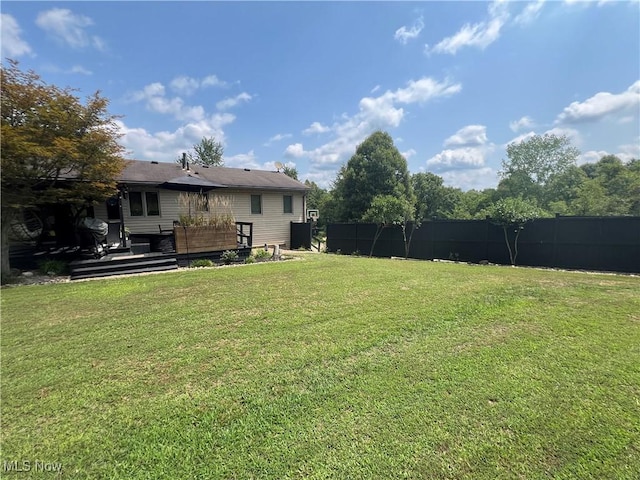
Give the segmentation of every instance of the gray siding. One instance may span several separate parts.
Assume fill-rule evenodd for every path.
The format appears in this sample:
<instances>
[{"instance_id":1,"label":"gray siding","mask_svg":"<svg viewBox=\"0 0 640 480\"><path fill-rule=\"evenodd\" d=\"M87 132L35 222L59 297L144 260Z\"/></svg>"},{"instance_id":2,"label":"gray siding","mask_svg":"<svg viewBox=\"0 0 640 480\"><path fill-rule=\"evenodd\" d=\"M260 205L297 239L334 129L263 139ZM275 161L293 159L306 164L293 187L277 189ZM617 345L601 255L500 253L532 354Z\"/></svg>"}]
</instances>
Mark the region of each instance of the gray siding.
<instances>
[{"instance_id":1,"label":"gray siding","mask_svg":"<svg viewBox=\"0 0 640 480\"><path fill-rule=\"evenodd\" d=\"M290 240L290 222L299 222L304 221L304 195L300 192L289 191L241 190L224 189L220 194L231 197L231 212L237 221L253 223L253 246L280 244L289 246ZM123 208L124 224L132 234L141 233L159 233L159 225L164 229L172 229L174 221L178 221L181 211L178 201L179 192L169 190L149 188L138 188L130 186L129 191L148 191L159 192L160 216L130 216L129 197L123 200ZM262 214L251 214L250 197L258 194L262 196ZM283 195L292 195L293 213L284 214L283 209ZM103 203L95 207L96 218L106 219L106 207ZM214 191L209 195L215 195Z\"/></svg>"}]
</instances>

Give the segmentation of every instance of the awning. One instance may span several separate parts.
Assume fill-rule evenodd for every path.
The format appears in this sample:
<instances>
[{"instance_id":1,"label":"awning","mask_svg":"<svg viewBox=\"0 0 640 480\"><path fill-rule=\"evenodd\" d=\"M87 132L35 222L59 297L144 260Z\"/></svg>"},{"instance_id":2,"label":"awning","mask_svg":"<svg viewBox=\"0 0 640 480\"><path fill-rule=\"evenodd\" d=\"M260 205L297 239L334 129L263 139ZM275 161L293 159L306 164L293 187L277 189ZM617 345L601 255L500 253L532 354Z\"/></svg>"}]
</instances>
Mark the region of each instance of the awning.
<instances>
[{"instance_id":1,"label":"awning","mask_svg":"<svg viewBox=\"0 0 640 480\"><path fill-rule=\"evenodd\" d=\"M225 185L215 183L199 177L190 175L185 175L171 179L159 185L158 187L172 190L185 191L190 192L209 191L216 188L225 188Z\"/></svg>"}]
</instances>

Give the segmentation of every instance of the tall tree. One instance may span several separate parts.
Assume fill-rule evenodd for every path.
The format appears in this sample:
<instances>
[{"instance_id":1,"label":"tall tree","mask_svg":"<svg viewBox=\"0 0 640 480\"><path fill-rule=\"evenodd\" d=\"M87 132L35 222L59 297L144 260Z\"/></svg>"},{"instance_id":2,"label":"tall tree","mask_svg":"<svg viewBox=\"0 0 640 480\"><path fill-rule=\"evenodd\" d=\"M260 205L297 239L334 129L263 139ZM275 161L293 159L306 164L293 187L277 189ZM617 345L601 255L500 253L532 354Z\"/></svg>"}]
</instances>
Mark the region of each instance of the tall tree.
<instances>
[{"instance_id":1,"label":"tall tree","mask_svg":"<svg viewBox=\"0 0 640 480\"><path fill-rule=\"evenodd\" d=\"M528 199L536 199L539 205L544 205L544 191L554 177L562 174L575 165L580 152L572 146L570 141L565 135L546 134L534 136L518 143L512 143L507 146L507 159L502 162L503 169L500 173L502 179L501 183L502 189L506 191L506 196L521 196Z\"/></svg>"},{"instance_id":2,"label":"tall tree","mask_svg":"<svg viewBox=\"0 0 640 480\"><path fill-rule=\"evenodd\" d=\"M422 172L412 175L411 179L413 191L416 198L416 218L423 220L434 217L445 218L452 218L457 205L460 202L462 193L460 189L443 186L443 179L439 176L430 172Z\"/></svg>"},{"instance_id":3,"label":"tall tree","mask_svg":"<svg viewBox=\"0 0 640 480\"><path fill-rule=\"evenodd\" d=\"M193 151L187 152L187 158L191 164L195 164L213 166L223 166L224 162L223 158L224 148L221 142L216 141L214 137L203 137L199 143L193 145Z\"/></svg>"},{"instance_id":4,"label":"tall tree","mask_svg":"<svg viewBox=\"0 0 640 480\"><path fill-rule=\"evenodd\" d=\"M360 220L371 204L373 198L379 195L392 195L408 201L413 205L414 199L406 160L396 148L390 135L385 132L377 131L372 134L359 145L348 163L341 168L334 183L333 196L339 207L338 220L343 221L351 221Z\"/></svg>"},{"instance_id":5,"label":"tall tree","mask_svg":"<svg viewBox=\"0 0 640 480\"><path fill-rule=\"evenodd\" d=\"M64 203L80 207L106 198L114 194L116 189L116 177L124 167L123 149L118 142L119 135L114 116L107 113L108 101L97 92L82 103L68 87L64 89L44 83L34 71L22 72L16 62L10 60L8 66L1 65L1 161L2 175L1 184L2 278L10 276L9 254L8 245L11 220L25 208L50 203ZM71 177L74 181L63 181Z\"/></svg>"}]
</instances>

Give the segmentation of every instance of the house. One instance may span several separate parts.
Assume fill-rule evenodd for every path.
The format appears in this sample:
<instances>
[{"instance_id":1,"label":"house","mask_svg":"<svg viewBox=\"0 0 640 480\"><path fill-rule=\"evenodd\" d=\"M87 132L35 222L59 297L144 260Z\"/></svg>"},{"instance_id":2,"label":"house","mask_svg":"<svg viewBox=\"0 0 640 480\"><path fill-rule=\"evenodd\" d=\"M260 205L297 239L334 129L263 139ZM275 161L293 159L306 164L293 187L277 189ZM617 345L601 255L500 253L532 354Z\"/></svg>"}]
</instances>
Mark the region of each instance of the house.
<instances>
[{"instance_id":1,"label":"house","mask_svg":"<svg viewBox=\"0 0 640 480\"><path fill-rule=\"evenodd\" d=\"M232 215L238 223L252 224L253 245L290 245L290 222L304 222L306 218L306 195L308 188L302 183L279 172L250 169L206 166L150 161L130 160L118 179L119 194L94 208L94 217L108 221L111 240L121 238L121 232L127 231L132 236L152 235L164 231L171 231L182 215L195 212L186 212L185 194L202 196L201 210L214 209L216 203L223 203L225 213Z\"/></svg>"}]
</instances>

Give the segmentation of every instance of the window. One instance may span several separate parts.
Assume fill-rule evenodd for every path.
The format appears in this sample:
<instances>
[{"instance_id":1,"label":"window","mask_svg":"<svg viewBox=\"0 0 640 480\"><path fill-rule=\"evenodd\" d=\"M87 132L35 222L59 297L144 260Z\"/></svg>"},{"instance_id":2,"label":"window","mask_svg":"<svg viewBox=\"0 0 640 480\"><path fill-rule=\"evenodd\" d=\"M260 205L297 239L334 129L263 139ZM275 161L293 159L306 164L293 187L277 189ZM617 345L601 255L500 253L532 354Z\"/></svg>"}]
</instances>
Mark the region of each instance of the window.
<instances>
[{"instance_id":1,"label":"window","mask_svg":"<svg viewBox=\"0 0 640 480\"><path fill-rule=\"evenodd\" d=\"M288 214L292 214L293 212L293 200L291 195L284 195L283 198L283 213Z\"/></svg>"},{"instance_id":2,"label":"window","mask_svg":"<svg viewBox=\"0 0 640 480\"><path fill-rule=\"evenodd\" d=\"M251 195L251 214L262 214L261 195Z\"/></svg>"},{"instance_id":3,"label":"window","mask_svg":"<svg viewBox=\"0 0 640 480\"><path fill-rule=\"evenodd\" d=\"M146 205L147 209L147 216L159 216L160 214L158 194L157 192L145 192Z\"/></svg>"},{"instance_id":4,"label":"window","mask_svg":"<svg viewBox=\"0 0 640 480\"><path fill-rule=\"evenodd\" d=\"M129 201L130 215L133 216L160 216L159 197L158 192L128 192Z\"/></svg>"},{"instance_id":5,"label":"window","mask_svg":"<svg viewBox=\"0 0 640 480\"><path fill-rule=\"evenodd\" d=\"M130 212L131 216L144 216L144 212L142 196L142 192L129 192L129 200Z\"/></svg>"}]
</instances>

